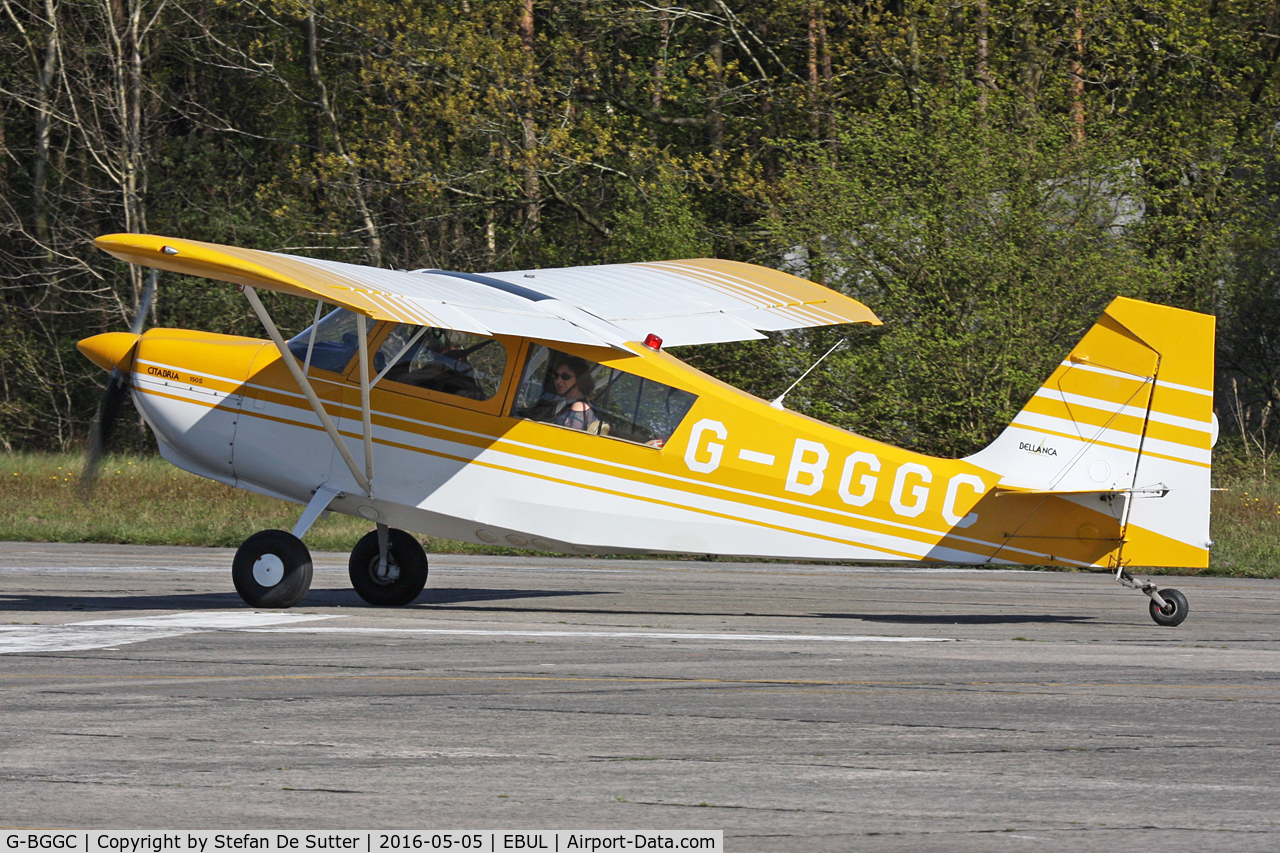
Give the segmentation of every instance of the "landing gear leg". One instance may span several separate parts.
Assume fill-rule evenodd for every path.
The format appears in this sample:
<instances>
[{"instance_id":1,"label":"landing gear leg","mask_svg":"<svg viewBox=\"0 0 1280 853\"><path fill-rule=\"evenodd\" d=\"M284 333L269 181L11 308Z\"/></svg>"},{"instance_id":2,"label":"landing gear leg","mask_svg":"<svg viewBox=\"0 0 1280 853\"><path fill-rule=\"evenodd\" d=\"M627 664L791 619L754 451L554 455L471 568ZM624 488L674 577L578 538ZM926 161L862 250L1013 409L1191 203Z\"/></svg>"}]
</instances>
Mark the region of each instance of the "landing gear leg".
<instances>
[{"instance_id":1,"label":"landing gear leg","mask_svg":"<svg viewBox=\"0 0 1280 853\"><path fill-rule=\"evenodd\" d=\"M1150 598L1150 615L1158 625L1172 627L1181 624L1188 614L1188 603L1186 598L1180 591L1170 588L1159 590L1155 584L1148 580L1135 579L1127 570L1121 568L1117 570L1116 578L1122 585L1141 591Z\"/></svg>"},{"instance_id":2,"label":"landing gear leg","mask_svg":"<svg viewBox=\"0 0 1280 853\"><path fill-rule=\"evenodd\" d=\"M379 580L393 580L390 576L392 569L388 559L390 547L389 542L389 526L378 522L376 529L379 562L374 577Z\"/></svg>"}]
</instances>

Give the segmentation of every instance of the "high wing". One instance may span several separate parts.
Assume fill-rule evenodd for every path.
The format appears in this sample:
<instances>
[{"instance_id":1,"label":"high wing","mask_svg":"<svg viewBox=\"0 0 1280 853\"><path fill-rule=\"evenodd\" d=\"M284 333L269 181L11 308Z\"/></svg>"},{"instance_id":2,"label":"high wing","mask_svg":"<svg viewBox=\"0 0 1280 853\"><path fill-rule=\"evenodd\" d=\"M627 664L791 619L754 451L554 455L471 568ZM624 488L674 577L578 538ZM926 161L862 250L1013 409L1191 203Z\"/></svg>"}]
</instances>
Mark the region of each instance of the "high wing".
<instances>
[{"instance_id":1,"label":"high wing","mask_svg":"<svg viewBox=\"0 0 1280 853\"><path fill-rule=\"evenodd\" d=\"M122 261L306 297L351 309L370 318L452 329L483 335L501 334L629 350L625 345L654 333L666 347L763 338L762 332L848 323L881 324L873 312L861 303L818 284L763 266L716 259L703 259L472 274L436 270L398 271L152 235L114 234L97 238L96 245Z\"/></svg>"}]
</instances>

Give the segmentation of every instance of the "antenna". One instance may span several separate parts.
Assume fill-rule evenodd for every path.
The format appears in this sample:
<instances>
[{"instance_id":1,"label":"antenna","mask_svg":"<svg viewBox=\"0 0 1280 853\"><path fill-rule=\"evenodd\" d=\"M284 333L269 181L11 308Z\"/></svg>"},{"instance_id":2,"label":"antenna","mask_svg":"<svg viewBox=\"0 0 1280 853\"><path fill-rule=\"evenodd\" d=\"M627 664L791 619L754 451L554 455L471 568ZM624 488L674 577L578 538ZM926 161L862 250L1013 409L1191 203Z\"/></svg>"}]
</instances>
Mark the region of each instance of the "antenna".
<instances>
[{"instance_id":1,"label":"antenna","mask_svg":"<svg viewBox=\"0 0 1280 853\"><path fill-rule=\"evenodd\" d=\"M846 342L844 338L835 344L781 394L775 399L771 401L770 406L777 409L784 409L783 402L784 398L825 359Z\"/></svg>"}]
</instances>

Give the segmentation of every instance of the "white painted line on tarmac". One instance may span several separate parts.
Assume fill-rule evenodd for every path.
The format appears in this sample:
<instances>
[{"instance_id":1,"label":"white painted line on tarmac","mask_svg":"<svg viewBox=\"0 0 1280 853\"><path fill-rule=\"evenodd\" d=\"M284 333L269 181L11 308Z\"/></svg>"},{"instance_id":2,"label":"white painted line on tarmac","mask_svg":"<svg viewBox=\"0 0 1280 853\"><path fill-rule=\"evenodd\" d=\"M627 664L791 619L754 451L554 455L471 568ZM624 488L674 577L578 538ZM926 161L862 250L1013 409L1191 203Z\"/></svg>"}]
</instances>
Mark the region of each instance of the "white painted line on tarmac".
<instances>
[{"instance_id":1,"label":"white painted line on tarmac","mask_svg":"<svg viewBox=\"0 0 1280 853\"><path fill-rule=\"evenodd\" d=\"M263 611L238 610L234 611L198 611L139 617L130 617L74 623L78 626L175 627L196 630L228 630L265 627L269 626L328 619L341 617L328 615Z\"/></svg>"},{"instance_id":2,"label":"white painted line on tarmac","mask_svg":"<svg viewBox=\"0 0 1280 853\"><path fill-rule=\"evenodd\" d=\"M242 630L332 618L324 615L245 611L218 612L214 611L87 621L58 625L24 626L0 626L0 654L42 653L115 648L122 645L212 631Z\"/></svg>"},{"instance_id":3,"label":"white painted line on tarmac","mask_svg":"<svg viewBox=\"0 0 1280 853\"><path fill-rule=\"evenodd\" d=\"M244 611L198 612L86 621L68 624L31 626L0 626L0 654L43 653L117 648L123 645L216 631L360 636L483 637L554 640L632 640L736 643L921 643L956 642L952 638L861 635L745 634L727 632L700 633L578 630L517 630L483 629L334 627L298 624L343 617L329 615Z\"/></svg>"},{"instance_id":4,"label":"white painted line on tarmac","mask_svg":"<svg viewBox=\"0 0 1280 853\"><path fill-rule=\"evenodd\" d=\"M549 639L626 639L707 641L854 643L884 642L889 643L910 643L957 642L952 638L883 636L873 635L738 634L729 632L697 633L614 631L536 631L473 629L438 629L335 627L271 627L247 630L254 633L309 633L313 634L459 636L498 637Z\"/></svg>"},{"instance_id":5,"label":"white painted line on tarmac","mask_svg":"<svg viewBox=\"0 0 1280 853\"><path fill-rule=\"evenodd\" d=\"M192 565L170 566L148 565L67 565L44 565L0 566L0 572L11 573L114 573L163 572L229 573L228 565Z\"/></svg>"}]
</instances>

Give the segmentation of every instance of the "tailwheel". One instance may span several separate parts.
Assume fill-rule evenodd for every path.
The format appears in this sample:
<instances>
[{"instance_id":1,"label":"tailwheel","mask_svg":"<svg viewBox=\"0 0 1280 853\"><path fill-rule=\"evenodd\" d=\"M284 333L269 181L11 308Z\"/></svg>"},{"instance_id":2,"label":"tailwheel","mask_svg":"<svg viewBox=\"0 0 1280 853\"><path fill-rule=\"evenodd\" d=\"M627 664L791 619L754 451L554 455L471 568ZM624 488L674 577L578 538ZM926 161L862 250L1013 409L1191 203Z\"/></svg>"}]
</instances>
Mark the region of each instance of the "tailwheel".
<instances>
[{"instance_id":1,"label":"tailwheel","mask_svg":"<svg viewBox=\"0 0 1280 853\"><path fill-rule=\"evenodd\" d=\"M1188 603L1186 597L1176 589L1167 588L1158 590L1158 594L1164 602L1163 606L1158 605L1156 600L1152 599L1149 604L1151 617L1158 625L1171 627L1181 624L1185 619L1188 613Z\"/></svg>"},{"instance_id":2,"label":"tailwheel","mask_svg":"<svg viewBox=\"0 0 1280 853\"><path fill-rule=\"evenodd\" d=\"M349 571L353 587L362 599L373 606L404 606L415 600L424 588L428 574L428 562L424 549L413 536L400 529L384 528L386 537L386 562L382 560L379 536L382 531L375 530L363 537L351 552Z\"/></svg>"},{"instance_id":3,"label":"tailwheel","mask_svg":"<svg viewBox=\"0 0 1280 853\"><path fill-rule=\"evenodd\" d=\"M313 568L310 552L300 539L290 533L280 530L265 530L248 537L237 551L232 566L233 583L241 598L251 607L272 608L288 608L300 602L306 594L312 582Z\"/></svg>"}]
</instances>

